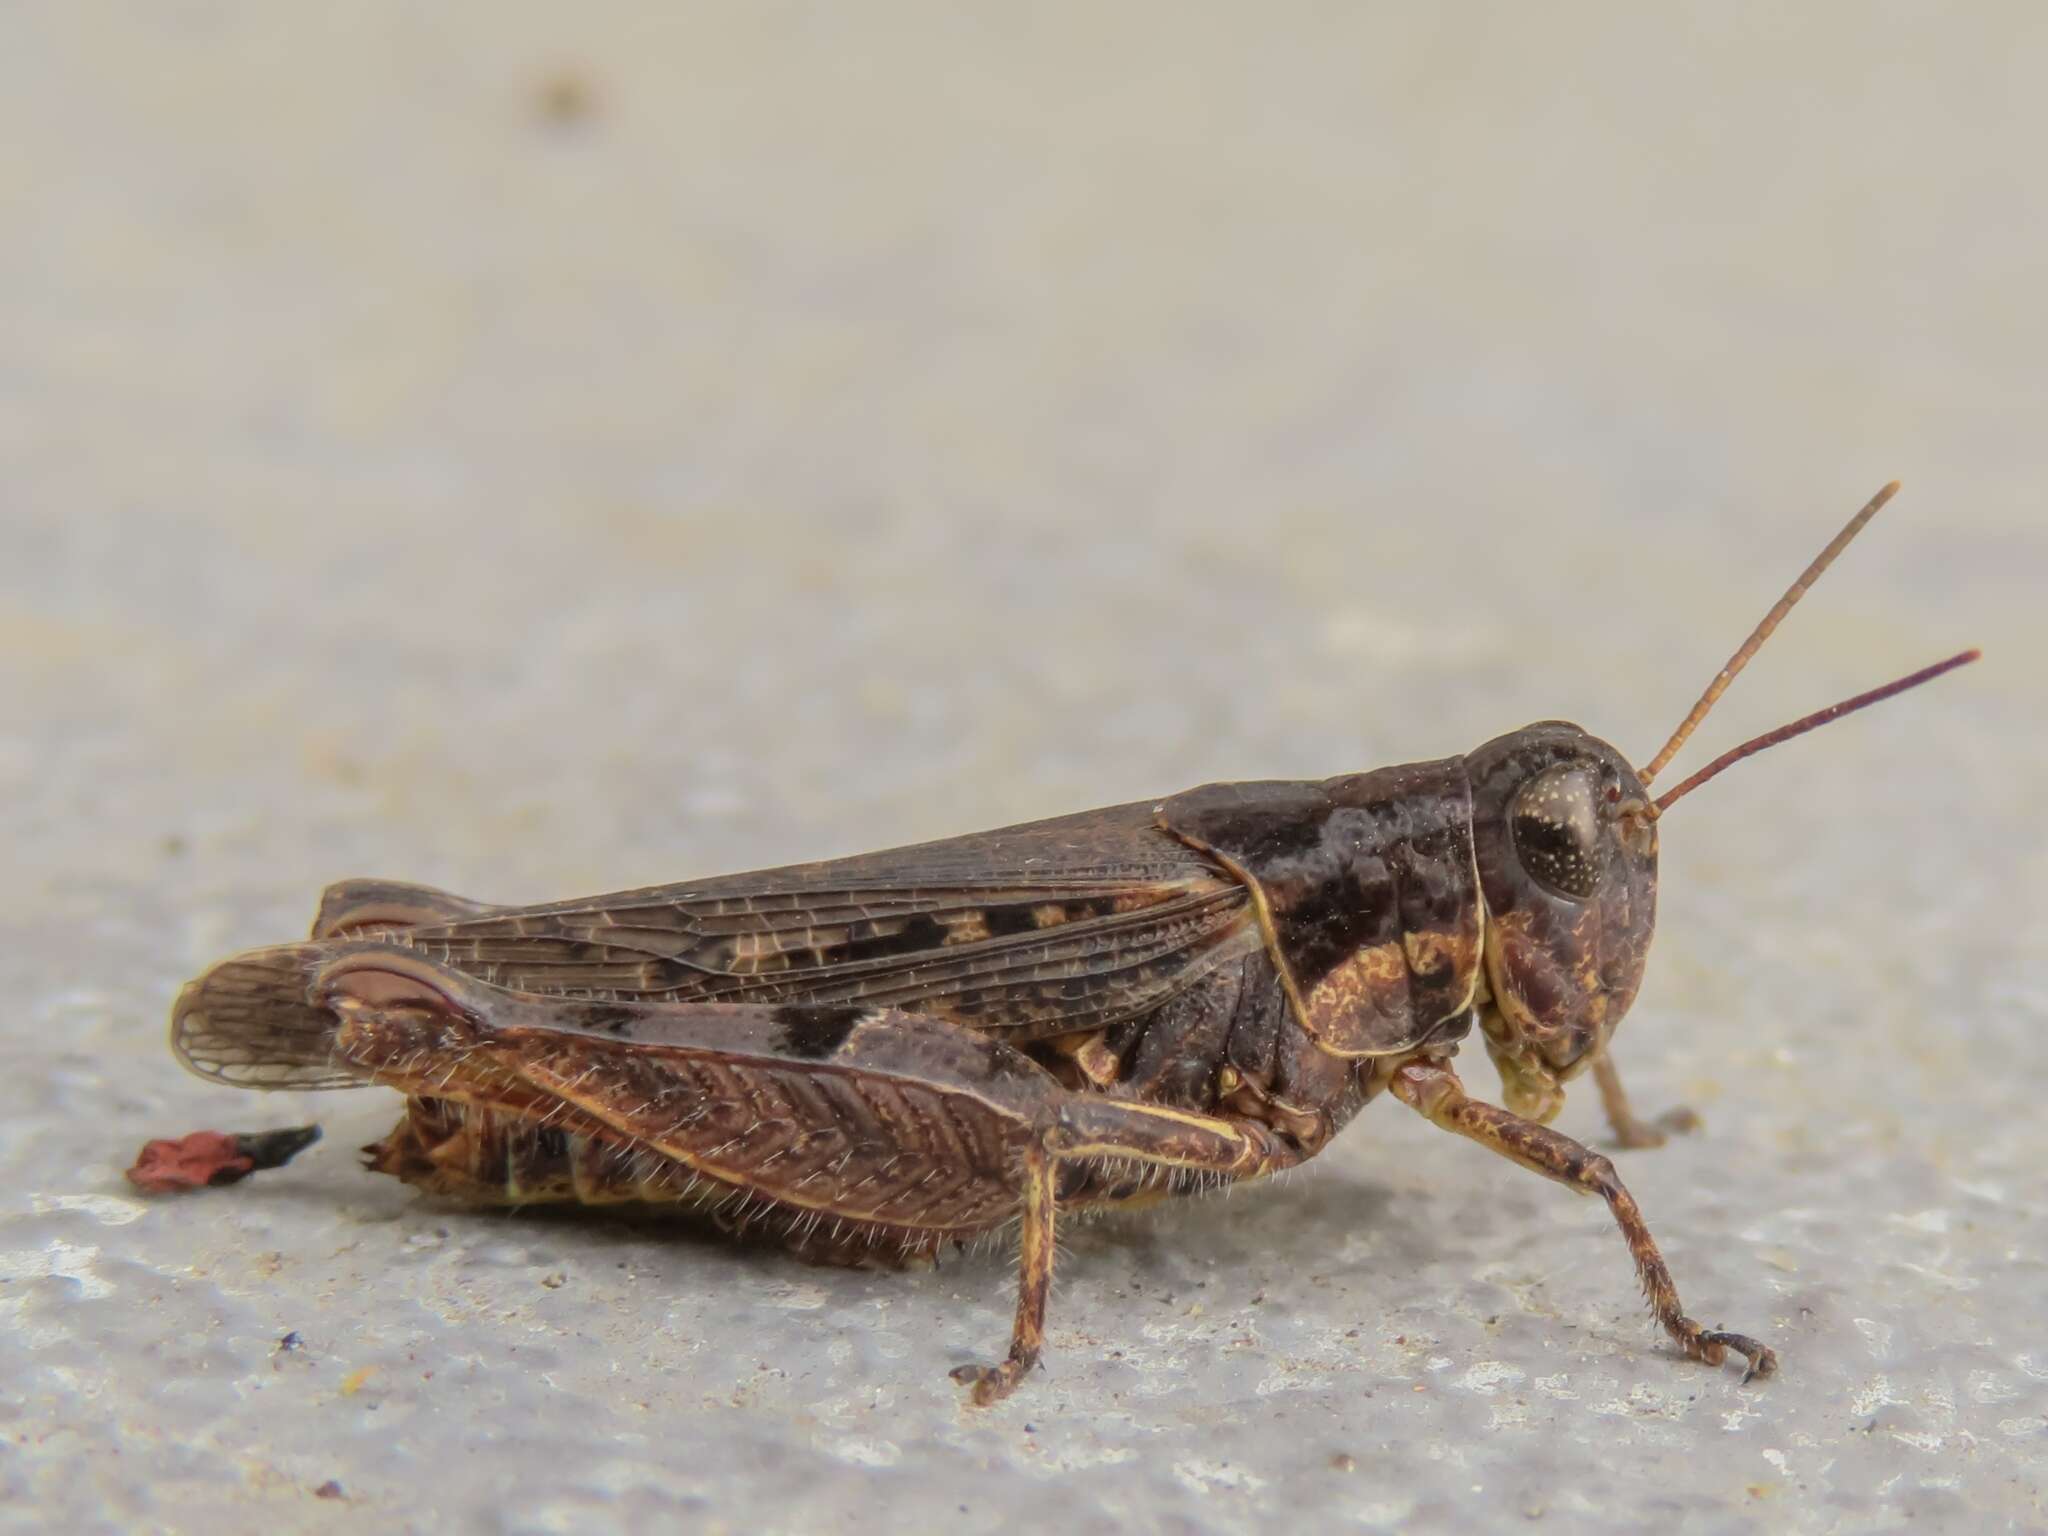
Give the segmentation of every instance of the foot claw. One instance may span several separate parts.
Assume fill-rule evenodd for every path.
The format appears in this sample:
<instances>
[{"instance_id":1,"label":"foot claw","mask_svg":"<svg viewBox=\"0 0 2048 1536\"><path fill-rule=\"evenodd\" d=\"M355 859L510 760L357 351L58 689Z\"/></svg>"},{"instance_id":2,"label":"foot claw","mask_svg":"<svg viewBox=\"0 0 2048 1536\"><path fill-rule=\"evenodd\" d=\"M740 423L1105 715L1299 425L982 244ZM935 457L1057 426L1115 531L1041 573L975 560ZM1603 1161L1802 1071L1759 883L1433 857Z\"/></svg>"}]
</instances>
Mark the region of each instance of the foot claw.
<instances>
[{"instance_id":1,"label":"foot claw","mask_svg":"<svg viewBox=\"0 0 2048 1536\"><path fill-rule=\"evenodd\" d=\"M1028 1365L1013 1359L994 1366L963 1365L950 1372L951 1380L971 1388L970 1399L976 1407L988 1406L1008 1396L1018 1385Z\"/></svg>"},{"instance_id":2,"label":"foot claw","mask_svg":"<svg viewBox=\"0 0 2048 1536\"><path fill-rule=\"evenodd\" d=\"M1687 1134L1700 1130L1702 1123L1700 1116L1689 1107L1678 1106L1659 1115L1650 1121L1631 1118L1614 1125L1616 1142L1620 1147L1628 1149L1645 1149L1663 1146L1670 1134Z\"/></svg>"},{"instance_id":3,"label":"foot claw","mask_svg":"<svg viewBox=\"0 0 2048 1536\"><path fill-rule=\"evenodd\" d=\"M1705 1364L1716 1366L1722 1364L1728 1351L1733 1351L1745 1359L1747 1366L1741 1382L1745 1385L1757 1379L1773 1375L1777 1368L1776 1354L1770 1348L1747 1336L1731 1332L1700 1330L1688 1344L1688 1353Z\"/></svg>"}]
</instances>

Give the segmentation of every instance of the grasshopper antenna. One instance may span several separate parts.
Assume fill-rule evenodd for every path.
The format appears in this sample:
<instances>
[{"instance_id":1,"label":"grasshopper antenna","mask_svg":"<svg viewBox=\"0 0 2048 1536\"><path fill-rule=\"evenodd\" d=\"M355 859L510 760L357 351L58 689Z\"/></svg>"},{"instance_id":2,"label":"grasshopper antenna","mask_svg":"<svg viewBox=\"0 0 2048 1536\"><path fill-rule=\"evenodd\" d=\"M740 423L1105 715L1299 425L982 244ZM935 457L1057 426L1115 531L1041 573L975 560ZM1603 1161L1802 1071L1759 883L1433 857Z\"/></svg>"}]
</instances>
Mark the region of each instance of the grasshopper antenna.
<instances>
[{"instance_id":1,"label":"grasshopper antenna","mask_svg":"<svg viewBox=\"0 0 2048 1536\"><path fill-rule=\"evenodd\" d=\"M1736 677L1759 650L1797 602L1875 514L1899 491L1901 485L1895 479L1877 492L1810 563L1725 664L1666 743L1638 774L1645 787L1670 762ZM1769 744L1760 738L1753 751ZM1837 706L1838 712L1846 712L1846 706ZM1802 723L1802 729L1813 728Z\"/></svg>"},{"instance_id":2,"label":"grasshopper antenna","mask_svg":"<svg viewBox=\"0 0 2048 1536\"><path fill-rule=\"evenodd\" d=\"M1655 815L1661 816L1673 803L1740 760L1815 729L1845 715L1908 690L1980 658L1982 651L1970 649L1882 686L1827 707L1757 737L1722 754L1653 802Z\"/></svg>"}]
</instances>

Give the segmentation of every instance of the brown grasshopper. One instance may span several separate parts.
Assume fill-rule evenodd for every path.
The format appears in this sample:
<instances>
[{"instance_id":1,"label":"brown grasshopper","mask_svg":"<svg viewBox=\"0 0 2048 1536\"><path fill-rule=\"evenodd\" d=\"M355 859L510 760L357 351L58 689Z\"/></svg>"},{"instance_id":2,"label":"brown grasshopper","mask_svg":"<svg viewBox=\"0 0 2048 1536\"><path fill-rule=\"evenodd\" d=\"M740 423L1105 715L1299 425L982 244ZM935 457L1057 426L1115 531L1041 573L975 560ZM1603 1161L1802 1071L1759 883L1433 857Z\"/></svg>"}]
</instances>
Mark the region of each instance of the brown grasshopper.
<instances>
[{"instance_id":1,"label":"brown grasshopper","mask_svg":"<svg viewBox=\"0 0 2048 1536\"><path fill-rule=\"evenodd\" d=\"M558 903L493 907L418 886L352 880L325 892L310 940L222 961L182 991L171 1019L173 1049L198 1074L241 1087L299 1089L385 1084L407 1095L399 1125L367 1152L369 1166L439 1194L481 1204L648 1202L697 1209L826 1263L931 1259L943 1245L1020 1224L1022 1286L1007 1359L954 1372L980 1404L1005 1396L1040 1357L1057 1214L1101 1211L1271 1174L1313 1157L1365 1104L1386 1091L1436 1124L1609 1205L1658 1321L1688 1357L1714 1365L1736 1352L1752 1378L1775 1369L1771 1348L1689 1318L1646 1223L1608 1158L1549 1128L1568 1080L1590 1065L1623 1145L1663 1139L1631 1112L1608 1051L1640 982L1653 930L1660 816L1735 760L1976 659L1972 650L1736 747L1655 800L1647 787L1817 575L1897 489L1881 490L1792 585L1644 769L1572 723L1538 722L1456 757L1307 782L1236 783L887 852ZM1470 1097L1450 1061L1475 1023L1503 1081L1505 1108Z\"/></svg>"}]
</instances>

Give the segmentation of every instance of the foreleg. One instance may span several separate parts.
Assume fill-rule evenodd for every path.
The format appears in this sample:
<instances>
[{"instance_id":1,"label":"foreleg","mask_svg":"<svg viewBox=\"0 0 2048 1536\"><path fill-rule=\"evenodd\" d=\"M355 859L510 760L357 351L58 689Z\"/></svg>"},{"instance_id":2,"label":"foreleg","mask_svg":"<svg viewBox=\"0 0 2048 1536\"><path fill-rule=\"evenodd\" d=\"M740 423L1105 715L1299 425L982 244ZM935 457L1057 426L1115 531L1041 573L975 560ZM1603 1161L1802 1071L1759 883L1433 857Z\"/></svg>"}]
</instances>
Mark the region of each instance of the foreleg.
<instances>
[{"instance_id":1,"label":"foreleg","mask_svg":"<svg viewBox=\"0 0 2048 1536\"><path fill-rule=\"evenodd\" d=\"M1636 1203L1617 1176L1610 1160L1567 1137L1502 1109L1470 1098L1455 1073L1443 1063L1423 1059L1409 1062L1395 1071L1390 1085L1396 1096L1439 1126L1462 1135L1523 1166L1574 1189L1603 1197L1627 1243L1643 1290L1658 1321L1689 1357L1717 1366L1731 1349L1749 1362L1744 1381L1774 1372L1777 1358L1769 1348L1745 1335L1703 1328L1685 1314L1670 1273Z\"/></svg>"},{"instance_id":2,"label":"foreleg","mask_svg":"<svg viewBox=\"0 0 2048 1536\"><path fill-rule=\"evenodd\" d=\"M1685 1106L1677 1106L1658 1115L1651 1121L1641 1120L1634 1112L1612 1057L1610 1045L1602 1043L1594 1056L1593 1072L1605 1112L1620 1146L1633 1149L1662 1146L1670 1133L1687 1133L1698 1129L1701 1123L1697 1113Z\"/></svg>"}]
</instances>

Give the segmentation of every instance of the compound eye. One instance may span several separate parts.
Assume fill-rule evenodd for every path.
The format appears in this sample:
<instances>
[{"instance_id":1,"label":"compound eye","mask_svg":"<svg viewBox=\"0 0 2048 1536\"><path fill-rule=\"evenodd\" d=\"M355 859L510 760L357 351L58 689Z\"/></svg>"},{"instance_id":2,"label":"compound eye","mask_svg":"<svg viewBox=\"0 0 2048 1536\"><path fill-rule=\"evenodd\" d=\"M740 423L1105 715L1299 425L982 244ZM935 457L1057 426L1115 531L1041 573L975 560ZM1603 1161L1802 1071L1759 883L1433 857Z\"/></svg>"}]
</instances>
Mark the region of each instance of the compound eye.
<instances>
[{"instance_id":1,"label":"compound eye","mask_svg":"<svg viewBox=\"0 0 2048 1536\"><path fill-rule=\"evenodd\" d=\"M1599 886L1603 862L1600 856L1600 827L1594 778L1584 767L1561 763L1534 776L1519 789L1510 808L1511 839L1522 867L1544 888L1569 900L1582 901L1594 895Z\"/></svg>"}]
</instances>

